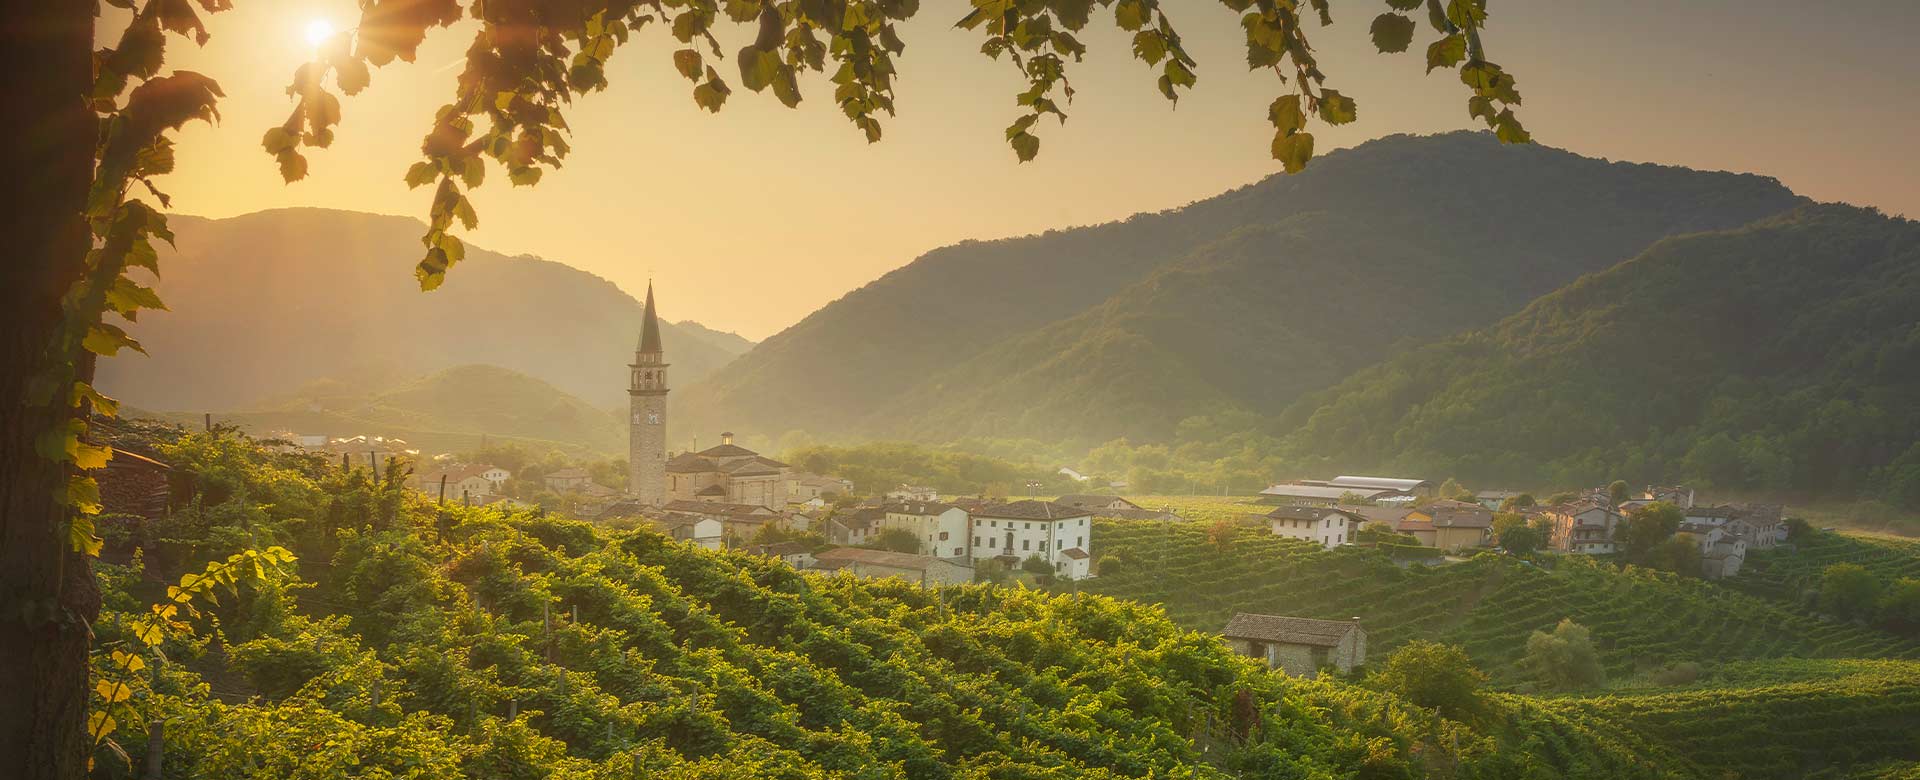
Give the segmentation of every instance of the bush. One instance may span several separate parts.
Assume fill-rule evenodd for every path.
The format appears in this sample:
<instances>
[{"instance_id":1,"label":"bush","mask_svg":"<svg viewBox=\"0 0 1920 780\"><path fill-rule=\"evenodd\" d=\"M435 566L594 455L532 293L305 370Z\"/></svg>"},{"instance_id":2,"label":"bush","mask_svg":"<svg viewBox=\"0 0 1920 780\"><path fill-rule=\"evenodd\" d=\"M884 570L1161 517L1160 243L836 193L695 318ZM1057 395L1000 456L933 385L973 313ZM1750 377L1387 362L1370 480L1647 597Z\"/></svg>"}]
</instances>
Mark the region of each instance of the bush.
<instances>
[{"instance_id":1,"label":"bush","mask_svg":"<svg viewBox=\"0 0 1920 780\"><path fill-rule=\"evenodd\" d=\"M1880 583L1865 567L1854 563L1836 563L1823 570L1818 600L1820 608L1832 614L1848 617L1863 617L1873 613L1879 595Z\"/></svg>"},{"instance_id":2,"label":"bush","mask_svg":"<svg viewBox=\"0 0 1920 780\"><path fill-rule=\"evenodd\" d=\"M1561 691L1602 686L1605 680L1605 673L1587 627L1564 618L1551 632L1536 631L1529 637L1521 664L1544 688Z\"/></svg>"},{"instance_id":3,"label":"bush","mask_svg":"<svg viewBox=\"0 0 1920 780\"><path fill-rule=\"evenodd\" d=\"M1124 572L1128 566L1122 557L1115 555L1108 555L1098 560L1097 573L1102 576L1111 576Z\"/></svg>"},{"instance_id":4,"label":"bush","mask_svg":"<svg viewBox=\"0 0 1920 780\"><path fill-rule=\"evenodd\" d=\"M1395 694L1417 705L1436 709L1448 717L1459 719L1480 712L1479 688L1487 681L1487 676L1473 665L1464 650L1457 646L1415 639L1394 652L1381 667L1367 679L1371 687Z\"/></svg>"}]
</instances>

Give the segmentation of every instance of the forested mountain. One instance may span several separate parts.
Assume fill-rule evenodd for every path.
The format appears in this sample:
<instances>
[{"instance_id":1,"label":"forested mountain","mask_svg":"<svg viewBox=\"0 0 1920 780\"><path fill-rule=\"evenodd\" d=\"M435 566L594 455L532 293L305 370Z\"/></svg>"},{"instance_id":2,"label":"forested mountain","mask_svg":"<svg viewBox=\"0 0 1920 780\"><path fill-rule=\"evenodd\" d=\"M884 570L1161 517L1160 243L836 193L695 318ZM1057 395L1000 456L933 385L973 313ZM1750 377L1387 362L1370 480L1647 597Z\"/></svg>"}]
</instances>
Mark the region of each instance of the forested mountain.
<instances>
[{"instance_id":1,"label":"forested mountain","mask_svg":"<svg viewBox=\"0 0 1920 780\"><path fill-rule=\"evenodd\" d=\"M1432 339L1498 320L1538 296L1632 255L1664 235L1736 226L1790 208L1801 200L1771 179L1648 165L1615 164L1536 146L1504 147L1485 134L1460 133L1429 137L1397 136L1326 156L1303 174L1273 178L1181 209L1037 236L941 248L830 305L680 396L697 419L739 428L903 435L937 439L969 434L1099 440L1118 435L1165 436L1181 418L1227 406L1269 413L1386 355L1394 344Z\"/></svg>"},{"instance_id":2,"label":"forested mountain","mask_svg":"<svg viewBox=\"0 0 1920 780\"><path fill-rule=\"evenodd\" d=\"M509 257L470 246L465 260L438 291L422 294L410 274L424 227L415 219L324 209L276 209L220 220L173 216L179 252L162 259L164 274L154 286L173 311L146 311L129 331L147 347L151 358L128 352L100 363L101 386L132 405L156 410L215 411L247 408L321 378L379 388L441 368L473 363L493 364L529 374L603 408L625 402L626 374L641 322L641 305L609 281L562 264L529 257ZM679 382L691 381L734 358L723 334L698 333L664 322L661 331Z\"/></svg>"},{"instance_id":3,"label":"forested mountain","mask_svg":"<svg viewBox=\"0 0 1920 780\"><path fill-rule=\"evenodd\" d=\"M476 450L483 434L496 443L517 441L578 456L599 456L626 453L627 437L623 414L596 407L541 380L498 366L465 364L394 384L370 388L361 384L322 379L257 406L214 413L215 420L238 425L259 436L275 431L338 436L365 434L399 437L428 453ZM199 422L200 414L182 413L172 417L187 424Z\"/></svg>"},{"instance_id":4,"label":"forested mountain","mask_svg":"<svg viewBox=\"0 0 1920 780\"><path fill-rule=\"evenodd\" d=\"M1496 326L1407 352L1300 403L1285 416L1293 430L1284 449L1300 462L1322 462L1328 469L1389 467L1522 484L1587 484L1616 477L1635 481L1683 476L1713 487L1828 494L1879 490L1920 506L1920 287L1920 224L1850 207L1812 206L1735 230L1668 239L1630 261L1544 297Z\"/></svg>"}]
</instances>

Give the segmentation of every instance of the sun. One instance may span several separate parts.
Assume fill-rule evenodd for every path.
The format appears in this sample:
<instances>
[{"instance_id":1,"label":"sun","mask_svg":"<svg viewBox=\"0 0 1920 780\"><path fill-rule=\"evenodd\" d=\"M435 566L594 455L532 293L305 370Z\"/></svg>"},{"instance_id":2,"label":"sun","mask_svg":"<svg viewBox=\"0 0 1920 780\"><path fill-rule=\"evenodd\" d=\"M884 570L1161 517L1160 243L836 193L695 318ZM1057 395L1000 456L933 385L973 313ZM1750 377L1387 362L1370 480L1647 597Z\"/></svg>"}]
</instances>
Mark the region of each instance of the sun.
<instances>
[{"instance_id":1,"label":"sun","mask_svg":"<svg viewBox=\"0 0 1920 780\"><path fill-rule=\"evenodd\" d=\"M329 20L318 18L308 21L305 27L304 34L305 39L311 46L318 47L333 37L336 33L336 28Z\"/></svg>"}]
</instances>

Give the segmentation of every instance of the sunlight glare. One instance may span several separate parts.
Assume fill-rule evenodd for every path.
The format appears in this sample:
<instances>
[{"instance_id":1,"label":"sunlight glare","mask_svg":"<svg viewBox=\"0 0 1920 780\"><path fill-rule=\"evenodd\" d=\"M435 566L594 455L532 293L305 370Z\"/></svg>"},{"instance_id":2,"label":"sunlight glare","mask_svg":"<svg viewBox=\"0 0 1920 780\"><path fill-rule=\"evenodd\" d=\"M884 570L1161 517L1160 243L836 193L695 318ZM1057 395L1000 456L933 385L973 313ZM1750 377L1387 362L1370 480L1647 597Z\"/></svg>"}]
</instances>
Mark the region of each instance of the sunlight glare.
<instances>
[{"instance_id":1,"label":"sunlight glare","mask_svg":"<svg viewBox=\"0 0 1920 780\"><path fill-rule=\"evenodd\" d=\"M316 18L308 22L305 28L304 37L311 46L317 47L322 45L336 33L335 27L329 20Z\"/></svg>"}]
</instances>

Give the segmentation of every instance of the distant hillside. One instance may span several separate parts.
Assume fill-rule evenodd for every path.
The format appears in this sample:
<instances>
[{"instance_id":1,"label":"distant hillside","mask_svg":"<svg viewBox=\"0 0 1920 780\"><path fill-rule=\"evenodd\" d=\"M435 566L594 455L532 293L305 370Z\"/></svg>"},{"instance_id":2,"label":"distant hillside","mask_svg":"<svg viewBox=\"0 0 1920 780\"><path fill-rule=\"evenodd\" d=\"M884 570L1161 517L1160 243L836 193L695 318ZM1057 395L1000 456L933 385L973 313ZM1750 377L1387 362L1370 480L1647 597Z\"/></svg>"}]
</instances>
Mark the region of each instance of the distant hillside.
<instances>
[{"instance_id":1,"label":"distant hillside","mask_svg":"<svg viewBox=\"0 0 1920 780\"><path fill-rule=\"evenodd\" d=\"M1225 407L1270 413L1387 355L1395 344L1424 341L1496 321L1543 293L1631 256L1664 235L1732 227L1791 208L1802 200L1769 178L1594 160L1540 146L1506 147L1484 134L1458 133L1431 137L1396 136L1330 155L1299 176L1280 176L1177 210L1031 237L942 248L836 301L683 394L688 414L712 424L776 432L790 429L940 439L977 435L1101 440L1116 436L1165 438L1181 418Z\"/></svg>"},{"instance_id":2,"label":"distant hillside","mask_svg":"<svg viewBox=\"0 0 1920 780\"><path fill-rule=\"evenodd\" d=\"M731 356L738 356L752 349L754 342L734 332L716 330L691 320L684 320L671 325L680 331L684 337L695 340L719 350Z\"/></svg>"},{"instance_id":3,"label":"distant hillside","mask_svg":"<svg viewBox=\"0 0 1920 780\"><path fill-rule=\"evenodd\" d=\"M499 365L539 378L602 408L625 402L626 373L641 322L641 304L607 280L559 263L528 257L509 257L470 246L466 259L437 291L422 294L410 274L423 226L411 218L299 207L217 220L172 216L179 252L163 258L157 289L173 311L144 312L132 330L152 355L128 354L100 363L101 386L133 405L151 409L194 411L245 408L327 377L361 388L378 387L443 368L472 363ZM663 323L663 337L680 383L701 377L739 354L722 338Z\"/></svg>"},{"instance_id":4,"label":"distant hillside","mask_svg":"<svg viewBox=\"0 0 1920 780\"><path fill-rule=\"evenodd\" d=\"M1455 474L1470 483L1583 484L1619 477L1632 481L1684 477L1716 488L1842 495L1878 490L1901 502L1920 502L1920 258L1920 224L1849 207L1819 205L1737 230L1669 239L1628 262L1549 295L1495 326L1401 355L1299 404L1286 418L1298 426L1285 446L1296 458L1335 469L1392 467L1426 474Z\"/></svg>"},{"instance_id":5,"label":"distant hillside","mask_svg":"<svg viewBox=\"0 0 1920 780\"><path fill-rule=\"evenodd\" d=\"M215 413L215 420L242 425L259 436L282 429L301 434L397 436L428 452L473 450L483 434L496 442L516 440L584 456L602 456L625 453L626 435L623 416L594 406L543 381L498 366L468 365L451 368L372 392L348 387L334 380L318 381L256 409ZM183 422L198 423L197 413L178 418Z\"/></svg>"}]
</instances>

